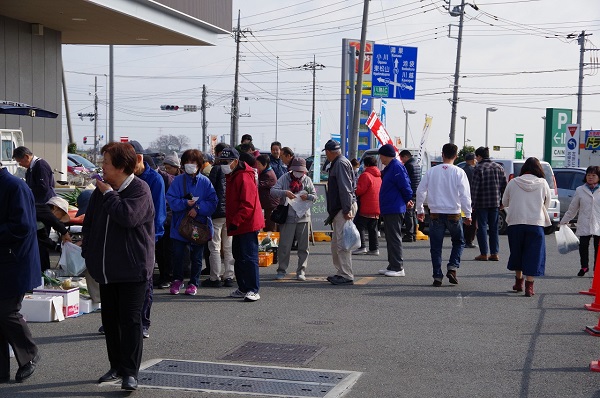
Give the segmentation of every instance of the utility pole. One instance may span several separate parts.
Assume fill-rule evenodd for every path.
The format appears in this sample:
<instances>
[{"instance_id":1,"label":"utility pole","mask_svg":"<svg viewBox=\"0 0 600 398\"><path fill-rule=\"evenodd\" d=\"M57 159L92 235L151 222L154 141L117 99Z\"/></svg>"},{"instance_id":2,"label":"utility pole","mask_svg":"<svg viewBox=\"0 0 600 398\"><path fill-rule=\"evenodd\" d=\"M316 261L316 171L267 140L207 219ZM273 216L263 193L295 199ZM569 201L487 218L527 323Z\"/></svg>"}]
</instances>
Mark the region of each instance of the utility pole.
<instances>
[{"instance_id":1,"label":"utility pole","mask_svg":"<svg viewBox=\"0 0 600 398\"><path fill-rule=\"evenodd\" d=\"M366 44L367 24L368 20L369 0L364 0L363 16L362 23L360 49L359 56L357 80L356 83L356 89L352 119L352 128L349 140L349 149L348 153L350 159L357 158L358 146L358 135L360 119L360 109L362 101L362 89Z\"/></svg>"},{"instance_id":2,"label":"utility pole","mask_svg":"<svg viewBox=\"0 0 600 398\"><path fill-rule=\"evenodd\" d=\"M307 70L311 70L313 77L312 104L312 130L311 128L312 136L312 146L311 153L314 157L315 151L315 116L316 108L315 110L316 102L315 92L316 86L316 70L321 70L326 67L321 64L316 64L316 57L317 56L313 55L313 62L307 63L300 67L300 69Z\"/></svg>"},{"instance_id":3,"label":"utility pole","mask_svg":"<svg viewBox=\"0 0 600 398\"><path fill-rule=\"evenodd\" d=\"M97 80L97 76L95 76L94 102L94 158L94 164L98 163L97 162L97 146L98 142L97 137L97 132L98 110L98 101Z\"/></svg>"},{"instance_id":4,"label":"utility pole","mask_svg":"<svg viewBox=\"0 0 600 398\"><path fill-rule=\"evenodd\" d=\"M581 124L582 120L582 104L583 88L584 70L584 66L593 64L597 66L597 62L589 63L588 64L584 63L584 57L585 51L592 51L590 50L586 50L585 47L586 36L590 36L593 34L586 34L584 29L578 37L578 43L580 46L579 74L578 86L577 105L577 119L576 123L579 125L581 130L583 129Z\"/></svg>"},{"instance_id":5,"label":"utility pole","mask_svg":"<svg viewBox=\"0 0 600 398\"><path fill-rule=\"evenodd\" d=\"M207 134L207 129L206 112L207 104L206 100L207 94L206 87L207 86L203 85L202 96L201 108L202 116L202 152L206 154Z\"/></svg>"},{"instance_id":6,"label":"utility pole","mask_svg":"<svg viewBox=\"0 0 600 398\"><path fill-rule=\"evenodd\" d=\"M277 64L276 85L276 99L275 104L276 108L275 121L275 141L278 141L278 96L279 76L279 57L277 56Z\"/></svg>"},{"instance_id":7,"label":"utility pole","mask_svg":"<svg viewBox=\"0 0 600 398\"><path fill-rule=\"evenodd\" d=\"M108 142L115 142L114 135L114 50L113 45L109 45L109 76L110 74L109 83L109 133Z\"/></svg>"},{"instance_id":8,"label":"utility pole","mask_svg":"<svg viewBox=\"0 0 600 398\"><path fill-rule=\"evenodd\" d=\"M239 77L240 42L240 37L252 31L248 30L241 31L240 24L240 10L238 10L238 18L237 27L235 30L236 54L236 60L234 84L234 91L231 112L231 129L230 144L233 148L238 141L239 127L239 93L238 89Z\"/></svg>"},{"instance_id":9,"label":"utility pole","mask_svg":"<svg viewBox=\"0 0 600 398\"><path fill-rule=\"evenodd\" d=\"M459 81L460 67L462 44L463 25L464 21L465 7L467 4L471 6L473 9L478 10L478 8L475 4L466 3L465 0L461 0L461 6L456 6L449 12L451 16L459 16L459 25L457 50L453 89L453 96L451 104L452 108L451 117L451 124L449 138L450 143L454 144L455 138L456 123L458 99Z\"/></svg>"},{"instance_id":10,"label":"utility pole","mask_svg":"<svg viewBox=\"0 0 600 398\"><path fill-rule=\"evenodd\" d=\"M356 61L356 51L354 47L350 45L348 54L349 56L348 60L349 80L348 109L348 118L349 124L347 127L348 134L352 134L353 129L352 128L353 118L354 102L356 87L355 75ZM341 147L342 153L345 157L347 153L347 147L349 139L345 134L341 134Z\"/></svg>"}]
</instances>

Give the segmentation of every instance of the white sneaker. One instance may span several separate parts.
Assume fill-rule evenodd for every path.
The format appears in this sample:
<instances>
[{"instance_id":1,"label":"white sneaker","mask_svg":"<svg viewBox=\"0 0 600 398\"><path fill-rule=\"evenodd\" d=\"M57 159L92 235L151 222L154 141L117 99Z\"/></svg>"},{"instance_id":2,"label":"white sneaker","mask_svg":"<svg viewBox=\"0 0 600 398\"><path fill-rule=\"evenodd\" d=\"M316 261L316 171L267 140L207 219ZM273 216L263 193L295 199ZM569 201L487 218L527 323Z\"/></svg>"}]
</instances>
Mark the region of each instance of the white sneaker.
<instances>
[{"instance_id":1,"label":"white sneaker","mask_svg":"<svg viewBox=\"0 0 600 398\"><path fill-rule=\"evenodd\" d=\"M383 275L390 277L403 277L405 276L405 272L403 268L402 270L398 271L388 271Z\"/></svg>"},{"instance_id":2,"label":"white sneaker","mask_svg":"<svg viewBox=\"0 0 600 398\"><path fill-rule=\"evenodd\" d=\"M379 273L377 274L384 275L389 271L386 269L381 269L377 272Z\"/></svg>"},{"instance_id":3,"label":"white sneaker","mask_svg":"<svg viewBox=\"0 0 600 398\"><path fill-rule=\"evenodd\" d=\"M298 274L296 278L297 280L301 281L305 281L306 279L305 275L303 274Z\"/></svg>"},{"instance_id":4,"label":"white sneaker","mask_svg":"<svg viewBox=\"0 0 600 398\"><path fill-rule=\"evenodd\" d=\"M285 278L286 274L284 273L277 273L274 279L277 280L283 280Z\"/></svg>"},{"instance_id":5,"label":"white sneaker","mask_svg":"<svg viewBox=\"0 0 600 398\"><path fill-rule=\"evenodd\" d=\"M252 292L251 291L245 294L244 300L248 302L252 302L256 301L260 299L260 295L258 293Z\"/></svg>"},{"instance_id":6,"label":"white sneaker","mask_svg":"<svg viewBox=\"0 0 600 398\"><path fill-rule=\"evenodd\" d=\"M246 294L246 293L241 292L239 289L235 289L237 290L232 291L229 296L233 298L245 298Z\"/></svg>"},{"instance_id":7,"label":"white sneaker","mask_svg":"<svg viewBox=\"0 0 600 398\"><path fill-rule=\"evenodd\" d=\"M367 253L367 248L365 247L366 248L361 248L357 249L352 252L353 255L363 255Z\"/></svg>"}]
</instances>

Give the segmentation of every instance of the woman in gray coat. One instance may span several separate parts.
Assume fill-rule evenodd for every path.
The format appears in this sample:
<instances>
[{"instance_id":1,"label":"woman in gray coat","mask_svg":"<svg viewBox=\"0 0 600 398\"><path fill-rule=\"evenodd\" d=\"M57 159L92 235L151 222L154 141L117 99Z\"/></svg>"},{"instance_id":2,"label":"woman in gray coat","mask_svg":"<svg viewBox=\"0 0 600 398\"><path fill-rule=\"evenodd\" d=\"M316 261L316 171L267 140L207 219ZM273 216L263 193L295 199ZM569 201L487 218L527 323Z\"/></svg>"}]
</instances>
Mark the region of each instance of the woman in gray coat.
<instances>
[{"instance_id":1,"label":"woman in gray coat","mask_svg":"<svg viewBox=\"0 0 600 398\"><path fill-rule=\"evenodd\" d=\"M295 205L289 204L287 218L284 224L279 225L280 239L278 250L278 266L276 279L283 279L286 274L286 270L289 264L290 254L292 244L295 238L298 243L298 265L296 275L297 280L304 281L308 256L310 212L310 206L307 206L306 211L299 214L294 208ZM296 201L300 204L296 208L302 207L303 202L315 203L317 197L314 186L311 179L306 175L307 171L305 159L299 158L294 158L288 168L289 172L282 175L271 189L271 196L280 199L280 203Z\"/></svg>"}]
</instances>

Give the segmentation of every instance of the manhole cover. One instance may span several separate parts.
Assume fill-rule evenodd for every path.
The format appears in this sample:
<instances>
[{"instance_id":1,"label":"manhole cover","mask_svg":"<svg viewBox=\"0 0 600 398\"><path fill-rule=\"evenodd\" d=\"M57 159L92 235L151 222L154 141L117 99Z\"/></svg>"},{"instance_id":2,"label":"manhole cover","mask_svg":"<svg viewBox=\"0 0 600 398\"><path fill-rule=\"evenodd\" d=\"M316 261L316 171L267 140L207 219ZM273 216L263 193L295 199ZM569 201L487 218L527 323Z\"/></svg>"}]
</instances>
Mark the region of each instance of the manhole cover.
<instances>
[{"instance_id":1,"label":"manhole cover","mask_svg":"<svg viewBox=\"0 0 600 398\"><path fill-rule=\"evenodd\" d=\"M251 342L247 342L221 358L224 360L253 362L266 363L300 364L305 365L325 349L324 347L308 345L282 344Z\"/></svg>"},{"instance_id":2,"label":"manhole cover","mask_svg":"<svg viewBox=\"0 0 600 398\"><path fill-rule=\"evenodd\" d=\"M310 397L334 398L342 395L351 388L361 374L357 372L334 370L318 370L223 363L186 361L167 359L157 359L142 364L139 374L139 387L154 388L172 390L187 390L207 392L216 392L249 395L297 397L297 398ZM110 383L116 387L121 383Z\"/></svg>"}]
</instances>

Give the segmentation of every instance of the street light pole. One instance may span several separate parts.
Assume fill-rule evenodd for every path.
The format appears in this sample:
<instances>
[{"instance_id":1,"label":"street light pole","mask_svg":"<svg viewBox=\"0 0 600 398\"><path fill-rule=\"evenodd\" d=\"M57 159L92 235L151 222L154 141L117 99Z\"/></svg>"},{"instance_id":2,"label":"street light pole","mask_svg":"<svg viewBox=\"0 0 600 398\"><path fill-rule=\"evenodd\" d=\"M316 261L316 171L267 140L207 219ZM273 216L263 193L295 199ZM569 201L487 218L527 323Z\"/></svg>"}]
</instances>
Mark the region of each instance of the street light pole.
<instances>
[{"instance_id":1,"label":"street light pole","mask_svg":"<svg viewBox=\"0 0 600 398\"><path fill-rule=\"evenodd\" d=\"M407 148L408 146L408 115L411 114L415 114L418 112L414 110L405 110L405 134L404 147Z\"/></svg>"},{"instance_id":2,"label":"street light pole","mask_svg":"<svg viewBox=\"0 0 600 398\"><path fill-rule=\"evenodd\" d=\"M463 146L463 150L466 146L466 137L467 121L467 117L465 116L461 116L461 120L462 118L464 121L464 133Z\"/></svg>"},{"instance_id":3,"label":"street light pole","mask_svg":"<svg viewBox=\"0 0 600 398\"><path fill-rule=\"evenodd\" d=\"M489 116L489 112L493 112L497 111L497 108L493 107L489 107L487 108L486 109L486 119L485 138L485 147L488 147L488 132Z\"/></svg>"}]
</instances>

